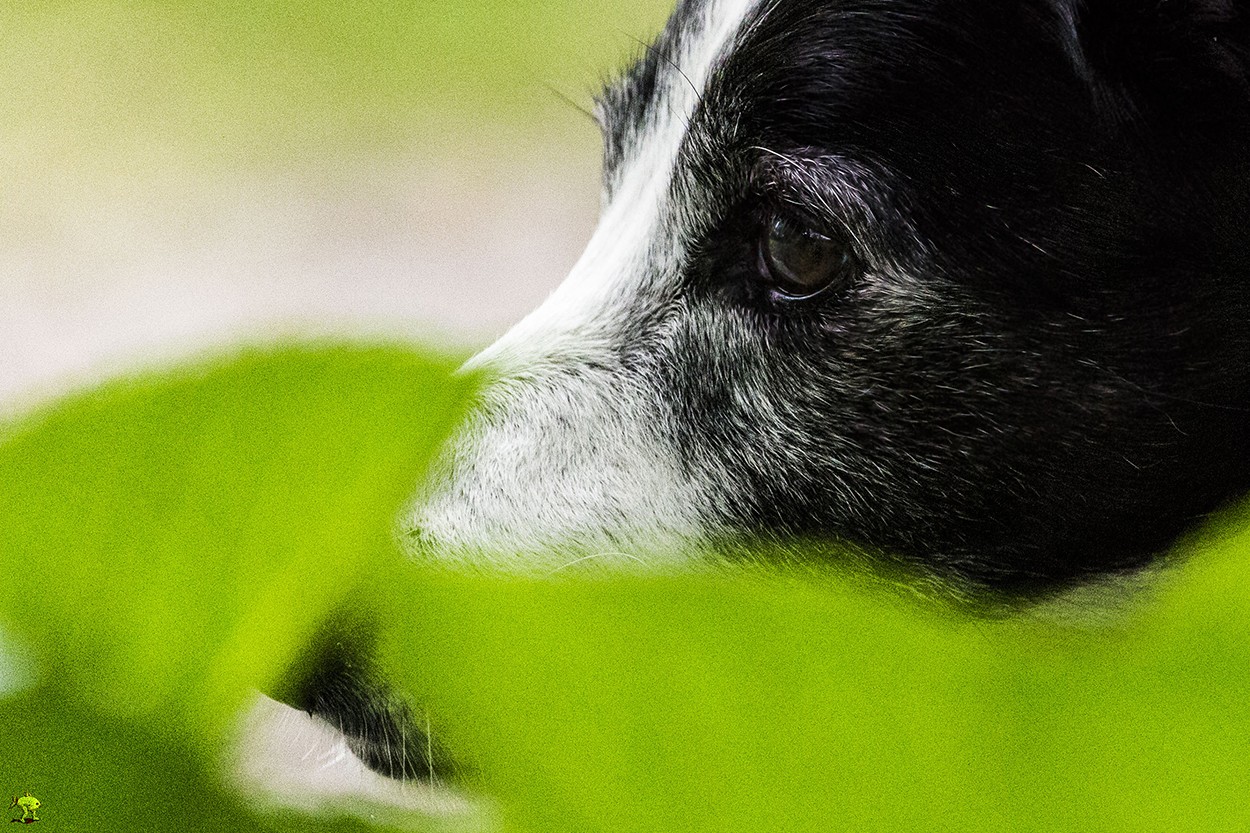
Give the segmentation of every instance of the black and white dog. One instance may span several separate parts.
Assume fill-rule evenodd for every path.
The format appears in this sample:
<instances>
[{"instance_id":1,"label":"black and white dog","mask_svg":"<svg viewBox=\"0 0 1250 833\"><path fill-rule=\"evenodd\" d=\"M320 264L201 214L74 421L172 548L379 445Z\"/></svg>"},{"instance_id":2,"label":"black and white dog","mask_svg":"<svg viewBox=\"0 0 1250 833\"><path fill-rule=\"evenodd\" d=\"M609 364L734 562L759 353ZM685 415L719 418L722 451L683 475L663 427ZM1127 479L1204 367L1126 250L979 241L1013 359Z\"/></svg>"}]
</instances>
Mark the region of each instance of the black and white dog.
<instances>
[{"instance_id":1,"label":"black and white dog","mask_svg":"<svg viewBox=\"0 0 1250 833\"><path fill-rule=\"evenodd\" d=\"M606 145L603 218L581 261L550 300L474 361L497 377L438 480L407 520L419 552L545 569L581 558L670 560L798 539L883 553L912 569L1005 597L1035 597L1146 566L1190 523L1250 487L1250 4L1241 0L683 0L653 47L598 100ZM345 713L389 719L368 695L351 696L349 675L326 672L311 685L305 705L343 725Z\"/></svg>"}]
</instances>

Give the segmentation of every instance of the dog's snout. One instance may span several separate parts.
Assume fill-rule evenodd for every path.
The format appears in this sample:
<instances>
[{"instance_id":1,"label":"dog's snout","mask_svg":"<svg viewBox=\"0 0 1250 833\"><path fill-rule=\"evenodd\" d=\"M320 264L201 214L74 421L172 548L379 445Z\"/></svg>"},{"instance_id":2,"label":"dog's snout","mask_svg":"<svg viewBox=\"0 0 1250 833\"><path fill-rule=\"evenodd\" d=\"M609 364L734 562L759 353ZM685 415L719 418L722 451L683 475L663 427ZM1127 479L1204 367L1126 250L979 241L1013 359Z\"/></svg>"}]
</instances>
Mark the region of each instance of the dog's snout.
<instances>
[{"instance_id":1,"label":"dog's snout","mask_svg":"<svg viewBox=\"0 0 1250 833\"><path fill-rule=\"evenodd\" d=\"M577 560L618 564L636 559L640 550L665 562L688 556L704 536L707 515L699 488L683 471L664 428L668 419L646 380L624 371L607 353L601 363L579 360L571 373L549 368L520 379L503 379L488 390L482 408L450 446L439 472L408 514L408 537L421 557L494 564L527 571L547 572Z\"/></svg>"}]
</instances>

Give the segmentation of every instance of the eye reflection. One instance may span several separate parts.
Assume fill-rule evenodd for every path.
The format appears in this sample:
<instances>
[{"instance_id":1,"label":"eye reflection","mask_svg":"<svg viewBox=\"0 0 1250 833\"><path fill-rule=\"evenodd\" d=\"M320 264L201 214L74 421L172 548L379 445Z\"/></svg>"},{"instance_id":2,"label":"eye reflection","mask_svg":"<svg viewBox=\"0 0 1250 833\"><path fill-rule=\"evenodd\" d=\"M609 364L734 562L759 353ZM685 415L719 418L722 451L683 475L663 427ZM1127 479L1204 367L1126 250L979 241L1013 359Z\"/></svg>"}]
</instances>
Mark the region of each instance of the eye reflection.
<instances>
[{"instance_id":1,"label":"eye reflection","mask_svg":"<svg viewBox=\"0 0 1250 833\"><path fill-rule=\"evenodd\" d=\"M760 274L763 280L784 296L795 299L808 298L823 292L832 285L847 282L855 269L855 262L848 246L842 242L777 214L770 217L762 233L759 245Z\"/></svg>"}]
</instances>

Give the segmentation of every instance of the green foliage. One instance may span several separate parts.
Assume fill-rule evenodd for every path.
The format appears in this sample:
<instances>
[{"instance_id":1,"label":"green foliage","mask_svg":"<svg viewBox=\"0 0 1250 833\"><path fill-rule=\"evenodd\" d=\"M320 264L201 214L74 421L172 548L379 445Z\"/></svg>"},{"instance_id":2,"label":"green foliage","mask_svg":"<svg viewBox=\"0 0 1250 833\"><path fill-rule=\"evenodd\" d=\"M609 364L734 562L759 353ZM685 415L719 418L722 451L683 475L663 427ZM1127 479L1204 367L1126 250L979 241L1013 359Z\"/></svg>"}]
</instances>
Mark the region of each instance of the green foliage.
<instances>
[{"instance_id":1,"label":"green foliage","mask_svg":"<svg viewBox=\"0 0 1250 833\"><path fill-rule=\"evenodd\" d=\"M830 830L1219 831L1250 827L1250 713L1245 704L1250 653L1250 518L1235 514L1184 548L1185 562L1158 593L1117 623L1097 625L1016 617L989 618L916 602L834 573L731 568L687 574L611 576L563 572L547 578L470 574L402 561L391 544L392 522L435 446L462 412L471 382L449 374L453 363L393 349L328 346L252 352L173 375L120 382L66 401L12 428L0 452L0 562L9 588L0 616L10 641L30 653L26 682L0 677L0 770L11 794L29 790L42 801L40 822L62 830L364 829L360 822L265 818L221 786L215 767L221 743L252 686L273 691L325 620L344 608L382 625L381 664L463 768L464 787L496 797L505 829L517 831L826 831Z\"/></svg>"},{"instance_id":2,"label":"green foliage","mask_svg":"<svg viewBox=\"0 0 1250 833\"><path fill-rule=\"evenodd\" d=\"M0 452L0 569L9 581L1 619L18 643L33 653L35 688L0 704L0 764L13 789L42 790L46 818L88 818L81 829L98 829L112 815L147 821L129 829L220 830L222 818L240 818L236 802L224 798L214 779L202 775L253 689L270 689L325 618L381 560L395 557L391 539L396 509L415 487L428 457L462 413L471 381L451 376L451 359L422 357L396 348L320 347L251 352L172 375L119 382L66 401L14 428Z\"/></svg>"},{"instance_id":3,"label":"green foliage","mask_svg":"<svg viewBox=\"0 0 1250 833\"><path fill-rule=\"evenodd\" d=\"M743 572L605 580L525 580L434 573L390 581L398 611L422 615L393 630L387 651L391 670L435 717L445 744L468 760L483 790L502 797L519 829L539 831L786 830L1223 831L1250 827L1250 713L1246 699L1250 665L1250 526L1244 513L1192 546L1192 559L1160 595L1115 625L972 616L865 591L834 575L801 577Z\"/></svg>"}]
</instances>

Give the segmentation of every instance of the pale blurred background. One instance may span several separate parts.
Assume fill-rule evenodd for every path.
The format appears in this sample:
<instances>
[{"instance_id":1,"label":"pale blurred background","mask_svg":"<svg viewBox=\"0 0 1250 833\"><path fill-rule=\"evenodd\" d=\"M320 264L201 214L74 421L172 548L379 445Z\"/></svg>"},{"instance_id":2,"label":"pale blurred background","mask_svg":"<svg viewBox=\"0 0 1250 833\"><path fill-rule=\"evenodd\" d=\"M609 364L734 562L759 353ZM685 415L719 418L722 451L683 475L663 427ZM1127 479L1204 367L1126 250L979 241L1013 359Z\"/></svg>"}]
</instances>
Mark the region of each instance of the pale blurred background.
<instances>
[{"instance_id":1,"label":"pale blurred background","mask_svg":"<svg viewBox=\"0 0 1250 833\"><path fill-rule=\"evenodd\" d=\"M569 269L593 227L598 207L599 144L596 128L584 113L599 82L634 55L663 22L669 0L521 0L157 2L10 0L0 8L0 147L0 410L10 411L58 392L127 369L165 363L215 345L293 334L386 335L481 345L546 296Z\"/></svg>"}]
</instances>

